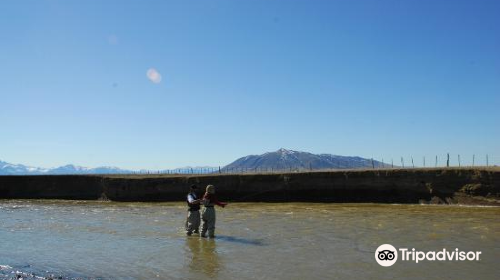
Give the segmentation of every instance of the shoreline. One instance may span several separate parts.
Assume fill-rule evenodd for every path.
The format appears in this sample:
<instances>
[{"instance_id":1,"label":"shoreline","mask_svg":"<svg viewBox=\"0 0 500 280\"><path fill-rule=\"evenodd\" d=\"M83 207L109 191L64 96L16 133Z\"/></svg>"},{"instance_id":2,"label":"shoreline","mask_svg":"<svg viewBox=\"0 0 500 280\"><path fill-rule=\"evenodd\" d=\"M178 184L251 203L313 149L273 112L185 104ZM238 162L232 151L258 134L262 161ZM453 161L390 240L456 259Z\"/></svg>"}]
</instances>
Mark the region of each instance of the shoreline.
<instances>
[{"instance_id":1,"label":"shoreline","mask_svg":"<svg viewBox=\"0 0 500 280\"><path fill-rule=\"evenodd\" d=\"M442 203L438 204L428 203L390 203L368 202L341 202L335 203L329 202L307 201L295 201L267 202L263 201L257 202L252 202L226 201L232 205L235 204L240 207L244 207L247 205L282 205L292 204L299 207L321 205L335 205L341 207L370 207L377 206L381 207L388 206L410 206L421 207L454 208L500 208L500 204L489 205L479 204L458 204ZM100 205L105 206L109 204L109 206L125 206L123 207L138 205L162 205L169 206L180 203L183 208L185 202L181 201L123 201L101 200L88 200L66 199L35 199L31 198L27 199L0 198L0 207L4 207L13 204L13 207L17 207L17 203L24 204L37 204L50 205L54 204L67 205Z\"/></svg>"}]
</instances>

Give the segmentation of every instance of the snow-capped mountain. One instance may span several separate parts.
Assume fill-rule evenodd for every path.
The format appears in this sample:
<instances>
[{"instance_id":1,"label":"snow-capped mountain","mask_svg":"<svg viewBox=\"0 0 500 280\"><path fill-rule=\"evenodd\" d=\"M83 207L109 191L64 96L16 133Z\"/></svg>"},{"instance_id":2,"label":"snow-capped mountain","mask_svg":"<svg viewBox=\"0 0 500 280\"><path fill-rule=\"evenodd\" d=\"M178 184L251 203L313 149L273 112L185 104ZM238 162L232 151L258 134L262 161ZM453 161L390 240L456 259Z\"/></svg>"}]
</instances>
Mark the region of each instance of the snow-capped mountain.
<instances>
[{"instance_id":1,"label":"snow-capped mountain","mask_svg":"<svg viewBox=\"0 0 500 280\"><path fill-rule=\"evenodd\" d=\"M311 169L315 170L324 169L336 169L359 168L372 168L372 161L373 160L359 157L333 155L329 154L314 154L306 152L288 150L282 148L274 152L268 152L261 155L251 155L243 157L224 167L223 170L254 169L263 169L286 170L291 168L295 170L304 170ZM376 167L386 167L389 165L374 160L373 165Z\"/></svg>"},{"instance_id":2,"label":"snow-capped mountain","mask_svg":"<svg viewBox=\"0 0 500 280\"><path fill-rule=\"evenodd\" d=\"M0 175L42 175L46 174L49 175L76 174L122 174L133 173L132 171L128 170L121 169L116 167L103 167L91 168L72 165L67 165L55 168L41 168L28 166L20 164L11 164L6 162L0 161Z\"/></svg>"},{"instance_id":3,"label":"snow-capped mountain","mask_svg":"<svg viewBox=\"0 0 500 280\"><path fill-rule=\"evenodd\" d=\"M257 170L290 170L288 169L299 170L343 169L354 168L388 167L390 165L377 161L359 157L331 155L332 154L315 154L304 152L283 149L273 152L268 152L261 155L251 155L241 158L222 168L222 171L237 171L242 170L246 171ZM6 162L0 161L0 175L53 175L76 174L154 174L158 173L167 174L171 173L190 174L208 174L218 172L218 167L202 166L189 166L168 170L131 170L121 169L117 167L101 167L93 168L71 165L66 165L55 168L42 168L27 166L20 164L11 164Z\"/></svg>"},{"instance_id":4,"label":"snow-capped mountain","mask_svg":"<svg viewBox=\"0 0 500 280\"><path fill-rule=\"evenodd\" d=\"M188 174L192 173L197 174L204 174L218 171L218 167L204 166L189 166L167 170L149 170L145 169L137 170L130 170L113 167L105 166L93 168L77 166L70 164L54 168L41 168L28 166L20 164L13 164L1 161L0 162L0 175L66 175L89 174L155 174L159 173L166 174L173 173Z\"/></svg>"},{"instance_id":5,"label":"snow-capped mountain","mask_svg":"<svg viewBox=\"0 0 500 280\"><path fill-rule=\"evenodd\" d=\"M77 166L69 164L70 165L67 165L51 169L46 173L49 174L123 174L134 173L132 172L134 171L121 169L117 167L110 167L102 166L104 167L91 168L79 166Z\"/></svg>"},{"instance_id":6,"label":"snow-capped mountain","mask_svg":"<svg viewBox=\"0 0 500 280\"><path fill-rule=\"evenodd\" d=\"M35 167L27 166L19 164L11 164L6 162L0 161L0 175L4 175L25 174L44 174L49 171L46 169Z\"/></svg>"}]
</instances>

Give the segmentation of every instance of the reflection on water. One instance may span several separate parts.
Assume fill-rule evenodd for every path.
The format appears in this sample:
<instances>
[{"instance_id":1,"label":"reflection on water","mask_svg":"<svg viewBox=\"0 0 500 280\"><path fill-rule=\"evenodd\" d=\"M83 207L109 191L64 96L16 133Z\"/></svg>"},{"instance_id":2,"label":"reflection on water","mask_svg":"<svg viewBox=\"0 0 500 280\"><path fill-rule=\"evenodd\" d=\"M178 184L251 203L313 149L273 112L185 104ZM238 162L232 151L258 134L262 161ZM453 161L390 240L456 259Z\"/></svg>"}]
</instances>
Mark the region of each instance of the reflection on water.
<instances>
[{"instance_id":1,"label":"reflection on water","mask_svg":"<svg viewBox=\"0 0 500 280\"><path fill-rule=\"evenodd\" d=\"M221 268L221 263L216 250L217 245L215 240L211 239L202 239L189 237L191 238L186 238L187 248L189 248L189 260L190 258L189 266L190 270L195 273L201 272L205 276L212 278L216 277L218 272Z\"/></svg>"},{"instance_id":2,"label":"reflection on water","mask_svg":"<svg viewBox=\"0 0 500 280\"><path fill-rule=\"evenodd\" d=\"M0 201L0 279L16 278L15 272L19 270L25 280L52 274L67 279L294 279L440 279L494 279L498 277L497 267L500 256L500 208L447 206L360 204L260 203L235 203L217 212L217 236L216 240L185 236L184 225L186 210L185 203L126 203L70 201ZM422 262L417 264L400 262L389 268L380 267L374 260L374 250L383 243L426 251L458 248L465 251L483 251L479 262Z\"/></svg>"}]
</instances>

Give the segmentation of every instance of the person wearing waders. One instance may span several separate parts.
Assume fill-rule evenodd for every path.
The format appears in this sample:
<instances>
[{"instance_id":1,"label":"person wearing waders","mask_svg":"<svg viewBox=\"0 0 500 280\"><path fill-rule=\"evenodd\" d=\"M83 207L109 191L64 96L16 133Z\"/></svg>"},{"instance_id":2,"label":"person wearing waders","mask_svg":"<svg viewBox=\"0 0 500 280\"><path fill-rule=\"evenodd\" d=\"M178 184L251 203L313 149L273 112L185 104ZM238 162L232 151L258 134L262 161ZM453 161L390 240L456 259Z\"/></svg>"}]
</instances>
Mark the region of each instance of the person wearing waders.
<instances>
[{"instance_id":1,"label":"person wearing waders","mask_svg":"<svg viewBox=\"0 0 500 280\"><path fill-rule=\"evenodd\" d=\"M190 190L187 196L188 214L186 222L186 234L191 237L192 233L199 233L200 221L200 202L201 200L197 198L196 192L197 186L195 185L191 185Z\"/></svg>"},{"instance_id":2,"label":"person wearing waders","mask_svg":"<svg viewBox=\"0 0 500 280\"><path fill-rule=\"evenodd\" d=\"M202 203L204 207L201 214L202 220L202 226L201 237L205 237L208 230L208 237L213 238L215 237L215 228L216 216L214 206L217 205L224 208L228 204L223 202L218 201L215 195L215 187L212 185L207 185L205 193L202 200Z\"/></svg>"}]
</instances>

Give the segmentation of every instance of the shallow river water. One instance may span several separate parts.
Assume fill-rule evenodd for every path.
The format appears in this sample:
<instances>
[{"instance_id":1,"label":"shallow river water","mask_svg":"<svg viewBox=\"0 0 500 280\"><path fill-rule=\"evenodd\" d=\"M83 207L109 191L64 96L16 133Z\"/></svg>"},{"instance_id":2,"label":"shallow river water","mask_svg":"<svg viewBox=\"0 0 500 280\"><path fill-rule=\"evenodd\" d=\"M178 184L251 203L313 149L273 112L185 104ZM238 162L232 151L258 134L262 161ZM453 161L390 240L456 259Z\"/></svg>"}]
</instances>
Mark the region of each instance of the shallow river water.
<instances>
[{"instance_id":1,"label":"shallow river water","mask_svg":"<svg viewBox=\"0 0 500 280\"><path fill-rule=\"evenodd\" d=\"M75 201L0 200L0 279L13 279L20 276L26 279L39 279L47 277L71 279L319 279L499 279L500 241L500 208L488 207L363 204L258 203L234 203L223 209L217 208L216 239L204 239L197 236L186 237L184 231L186 208L185 203L126 203ZM423 261L418 263L398 260L392 267L380 267L375 260L374 253L378 246L387 242L397 248L414 248L421 251L437 251L442 250L481 251L480 261Z\"/></svg>"}]
</instances>

